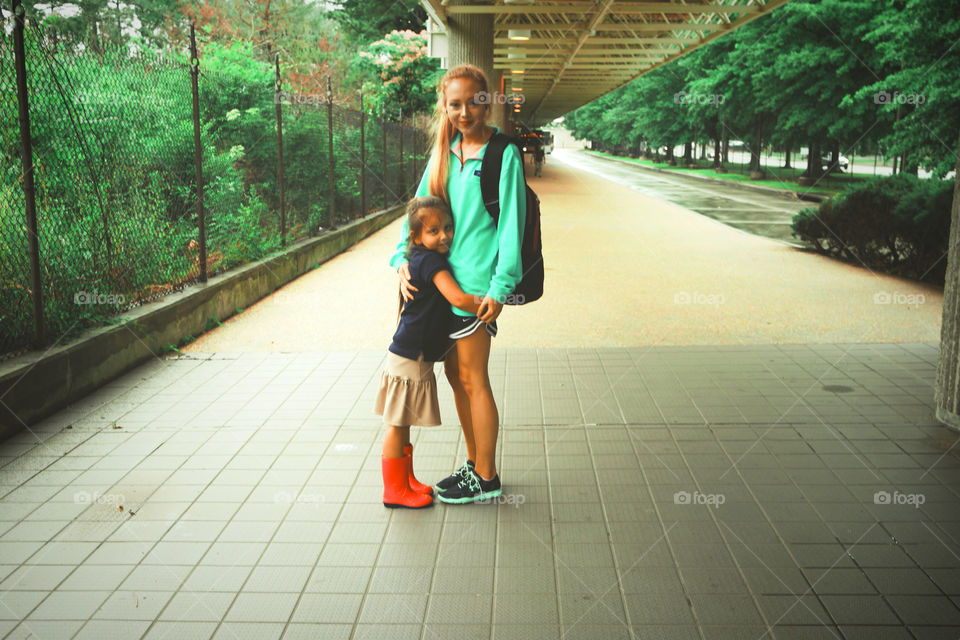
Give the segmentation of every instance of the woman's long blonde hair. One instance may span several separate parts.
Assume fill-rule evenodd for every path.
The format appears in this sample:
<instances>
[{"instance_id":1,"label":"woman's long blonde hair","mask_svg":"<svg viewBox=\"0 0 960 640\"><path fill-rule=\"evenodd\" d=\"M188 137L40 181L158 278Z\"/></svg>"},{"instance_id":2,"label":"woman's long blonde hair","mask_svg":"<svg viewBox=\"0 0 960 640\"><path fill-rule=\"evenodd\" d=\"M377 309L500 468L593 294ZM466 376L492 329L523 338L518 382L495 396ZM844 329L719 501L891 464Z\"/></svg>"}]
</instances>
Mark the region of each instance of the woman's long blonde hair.
<instances>
[{"instance_id":1,"label":"woman's long blonde hair","mask_svg":"<svg viewBox=\"0 0 960 640\"><path fill-rule=\"evenodd\" d=\"M429 185L430 194L449 202L449 196L447 190L447 180L449 173L449 162L450 144L456 133L456 129L450 122L446 113L446 89L450 81L457 79L469 78L477 82L480 91L489 94L489 84L485 73L477 66L470 64L462 64L447 71L441 80L438 89L438 98L433 131L432 159L430 164ZM490 113L490 100L486 104L487 117Z\"/></svg>"}]
</instances>

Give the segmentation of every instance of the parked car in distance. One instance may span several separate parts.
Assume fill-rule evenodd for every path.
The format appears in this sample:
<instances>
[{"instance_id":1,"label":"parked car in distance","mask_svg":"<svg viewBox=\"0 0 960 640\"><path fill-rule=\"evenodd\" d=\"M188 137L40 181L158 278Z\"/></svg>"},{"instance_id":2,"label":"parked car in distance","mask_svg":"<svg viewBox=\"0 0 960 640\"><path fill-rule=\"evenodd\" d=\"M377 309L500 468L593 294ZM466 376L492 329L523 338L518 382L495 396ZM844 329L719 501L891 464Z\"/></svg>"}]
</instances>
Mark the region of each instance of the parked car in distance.
<instances>
[{"instance_id":1,"label":"parked car in distance","mask_svg":"<svg viewBox=\"0 0 960 640\"><path fill-rule=\"evenodd\" d=\"M821 170L827 170L831 165L832 156L829 153L821 156L820 165L821 163ZM841 154L837 163L841 171L847 171L849 167L849 160L845 155ZM804 162L806 162L808 157L807 153L803 153L799 158Z\"/></svg>"},{"instance_id":2,"label":"parked car in distance","mask_svg":"<svg viewBox=\"0 0 960 640\"><path fill-rule=\"evenodd\" d=\"M849 167L849 159L841 153L838 160L837 164L842 171L847 171ZM821 169L826 170L831 165L832 161L832 156L828 156L830 155L821 158Z\"/></svg>"}]
</instances>

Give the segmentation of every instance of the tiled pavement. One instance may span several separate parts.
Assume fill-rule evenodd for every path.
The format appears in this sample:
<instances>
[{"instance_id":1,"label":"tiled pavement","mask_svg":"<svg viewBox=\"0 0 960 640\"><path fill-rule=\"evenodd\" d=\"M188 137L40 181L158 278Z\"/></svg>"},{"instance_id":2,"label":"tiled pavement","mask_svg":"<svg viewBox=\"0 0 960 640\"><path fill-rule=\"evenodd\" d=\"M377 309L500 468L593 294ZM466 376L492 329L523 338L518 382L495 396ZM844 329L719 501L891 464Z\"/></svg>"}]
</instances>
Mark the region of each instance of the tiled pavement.
<instances>
[{"instance_id":1,"label":"tiled pavement","mask_svg":"<svg viewBox=\"0 0 960 640\"><path fill-rule=\"evenodd\" d=\"M8 638L263 638L572 639L949 638L960 637L960 463L956 435L932 417L936 344L838 345L493 350L490 367L503 422L499 463L505 494L499 504L436 507L422 511L385 510L380 503L380 423L371 411L381 352L205 354L148 363L1 447L0 620ZM447 384L441 384L445 427L415 430L417 475L434 481L462 462L464 453Z\"/></svg>"}]
</instances>

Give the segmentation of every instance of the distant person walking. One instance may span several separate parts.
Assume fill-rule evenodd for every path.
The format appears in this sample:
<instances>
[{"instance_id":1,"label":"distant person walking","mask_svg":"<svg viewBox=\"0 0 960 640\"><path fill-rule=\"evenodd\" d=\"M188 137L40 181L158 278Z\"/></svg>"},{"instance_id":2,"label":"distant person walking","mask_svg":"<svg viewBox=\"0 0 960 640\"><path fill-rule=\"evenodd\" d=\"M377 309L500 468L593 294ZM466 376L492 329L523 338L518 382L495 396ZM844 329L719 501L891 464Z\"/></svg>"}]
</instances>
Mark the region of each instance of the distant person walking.
<instances>
[{"instance_id":1,"label":"distant person walking","mask_svg":"<svg viewBox=\"0 0 960 640\"><path fill-rule=\"evenodd\" d=\"M534 173L535 177L542 177L542 170L545 158L544 148L542 144L539 144L534 147L533 156L534 154L534 166L535 170Z\"/></svg>"},{"instance_id":2,"label":"distant person walking","mask_svg":"<svg viewBox=\"0 0 960 640\"><path fill-rule=\"evenodd\" d=\"M450 204L457 231L450 246L449 262L459 286L480 301L475 315L454 307L449 336L457 342L445 359L446 376L451 385L467 451L467 461L451 475L437 483L438 500L449 503L469 503L501 495L501 484L495 462L499 417L489 379L488 364L492 337L498 332L496 322L506 298L521 280L522 268L520 249L526 212L525 187L521 156L513 144L504 151L500 179L500 222L496 225L482 202L479 173L486 145L497 129L486 124L491 112L488 80L481 69L473 65L461 65L449 70L440 81L431 159L417 190L417 196L435 195ZM389 264L398 268L402 295L407 299L416 291L403 253L409 228L404 223L401 240Z\"/></svg>"},{"instance_id":3,"label":"distant person walking","mask_svg":"<svg viewBox=\"0 0 960 640\"><path fill-rule=\"evenodd\" d=\"M450 303L468 313L477 313L480 303L475 297L464 293L453 278L447 256L454 232L452 215L446 202L436 197L414 198L407 207L406 225L409 230L404 256L411 280L418 290L406 304L402 299L399 323L390 346L385 369L382 373L375 408L376 413L383 416L386 428L382 450L383 504L388 507L422 508L432 505L432 488L417 481L413 471L412 450L409 434L411 425L435 426L440 424L439 405L433 363L443 359L450 350L449 326L451 318Z\"/></svg>"}]
</instances>

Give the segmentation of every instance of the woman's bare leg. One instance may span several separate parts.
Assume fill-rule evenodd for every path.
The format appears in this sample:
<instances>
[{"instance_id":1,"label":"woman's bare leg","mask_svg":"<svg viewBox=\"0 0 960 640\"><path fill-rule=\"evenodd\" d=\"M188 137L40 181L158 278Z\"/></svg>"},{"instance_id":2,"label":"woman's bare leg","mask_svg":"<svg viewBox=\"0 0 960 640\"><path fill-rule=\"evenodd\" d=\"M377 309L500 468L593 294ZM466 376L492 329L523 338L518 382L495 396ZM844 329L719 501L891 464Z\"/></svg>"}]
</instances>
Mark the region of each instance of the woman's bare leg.
<instances>
[{"instance_id":1,"label":"woman's bare leg","mask_svg":"<svg viewBox=\"0 0 960 640\"><path fill-rule=\"evenodd\" d=\"M460 378L460 371L457 347L455 343L447 355L444 364L445 374L454 394L456 408L464 437L468 459L476 461L476 449L470 403L469 399Z\"/></svg>"},{"instance_id":2,"label":"woman's bare leg","mask_svg":"<svg viewBox=\"0 0 960 640\"><path fill-rule=\"evenodd\" d=\"M495 456L499 425L499 417L488 375L488 365L491 337L482 326L471 335L457 340L457 355L459 362L460 380L468 398L476 452L474 460L476 472L485 478L492 479L496 474Z\"/></svg>"}]
</instances>

